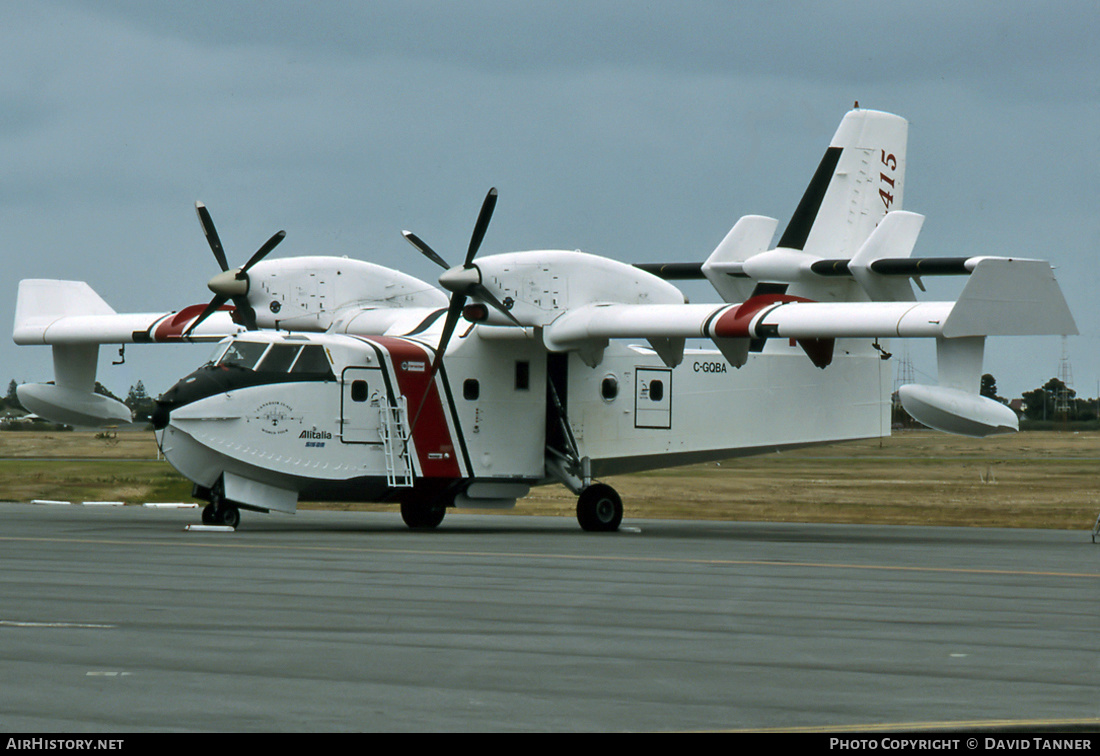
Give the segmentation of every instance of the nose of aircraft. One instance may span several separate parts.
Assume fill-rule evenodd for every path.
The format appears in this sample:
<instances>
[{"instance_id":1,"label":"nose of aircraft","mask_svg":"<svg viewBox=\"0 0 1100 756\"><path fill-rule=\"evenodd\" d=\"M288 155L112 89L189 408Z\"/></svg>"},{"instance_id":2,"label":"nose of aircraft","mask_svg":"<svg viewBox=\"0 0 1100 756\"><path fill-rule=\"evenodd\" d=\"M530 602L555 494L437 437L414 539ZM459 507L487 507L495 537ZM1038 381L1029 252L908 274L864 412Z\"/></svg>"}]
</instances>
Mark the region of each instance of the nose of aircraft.
<instances>
[{"instance_id":1,"label":"nose of aircraft","mask_svg":"<svg viewBox=\"0 0 1100 756\"><path fill-rule=\"evenodd\" d=\"M154 410L151 417L152 423L154 430L163 430L168 424L170 420L171 405L167 402L158 399Z\"/></svg>"},{"instance_id":2,"label":"nose of aircraft","mask_svg":"<svg viewBox=\"0 0 1100 756\"><path fill-rule=\"evenodd\" d=\"M155 408L152 414L152 423L155 430L162 430L169 424L171 413L175 409L211 395L225 391L228 387L217 371L210 367L204 366L179 381L157 398Z\"/></svg>"}]
</instances>

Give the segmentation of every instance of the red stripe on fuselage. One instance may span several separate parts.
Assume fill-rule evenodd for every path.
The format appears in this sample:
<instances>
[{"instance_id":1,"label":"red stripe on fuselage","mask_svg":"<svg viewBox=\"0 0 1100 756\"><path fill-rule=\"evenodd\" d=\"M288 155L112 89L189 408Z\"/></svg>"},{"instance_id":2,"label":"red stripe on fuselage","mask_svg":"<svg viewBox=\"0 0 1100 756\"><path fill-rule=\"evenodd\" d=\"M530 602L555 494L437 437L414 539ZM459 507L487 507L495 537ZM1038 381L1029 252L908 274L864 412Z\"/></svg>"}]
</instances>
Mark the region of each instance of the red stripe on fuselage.
<instances>
[{"instance_id":1,"label":"red stripe on fuselage","mask_svg":"<svg viewBox=\"0 0 1100 756\"><path fill-rule=\"evenodd\" d=\"M389 353L398 389L406 398L410 425L423 401L413 434L413 445L419 461L422 477L461 478L456 441L452 436L438 388L438 381L429 381L432 354L425 346L410 340L386 337L370 337L365 339L377 344Z\"/></svg>"}]
</instances>

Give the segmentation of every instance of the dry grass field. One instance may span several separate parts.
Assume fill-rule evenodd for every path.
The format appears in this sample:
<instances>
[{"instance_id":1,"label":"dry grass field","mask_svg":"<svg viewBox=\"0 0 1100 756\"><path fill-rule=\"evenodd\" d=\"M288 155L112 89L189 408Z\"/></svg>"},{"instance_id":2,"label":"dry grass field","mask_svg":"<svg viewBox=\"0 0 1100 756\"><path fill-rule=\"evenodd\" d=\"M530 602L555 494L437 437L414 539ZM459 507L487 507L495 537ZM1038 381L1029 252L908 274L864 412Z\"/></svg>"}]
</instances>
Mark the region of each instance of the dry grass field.
<instances>
[{"instance_id":1,"label":"dry grass field","mask_svg":"<svg viewBox=\"0 0 1100 756\"><path fill-rule=\"evenodd\" d=\"M628 517L768 521L948 525L1090 529L1100 511L1100 432L1030 432L977 440L924 431L905 431L886 439L810 448L607 479L622 494ZM125 432L107 438L91 433L0 432L0 500L126 501L190 501L190 484L159 459L151 433ZM560 485L537 488L512 511L516 514L574 515L575 498ZM394 508L303 503L302 508Z\"/></svg>"}]
</instances>

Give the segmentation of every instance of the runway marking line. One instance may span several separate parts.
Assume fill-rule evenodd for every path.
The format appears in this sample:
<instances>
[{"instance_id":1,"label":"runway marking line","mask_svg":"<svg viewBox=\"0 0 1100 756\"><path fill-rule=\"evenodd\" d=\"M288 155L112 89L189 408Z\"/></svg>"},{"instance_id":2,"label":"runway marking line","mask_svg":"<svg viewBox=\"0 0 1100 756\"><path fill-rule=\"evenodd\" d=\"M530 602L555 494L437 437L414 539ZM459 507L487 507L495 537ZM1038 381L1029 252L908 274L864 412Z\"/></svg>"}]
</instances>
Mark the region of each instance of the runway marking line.
<instances>
[{"instance_id":1,"label":"runway marking line","mask_svg":"<svg viewBox=\"0 0 1100 756\"><path fill-rule=\"evenodd\" d=\"M65 628L88 629L115 629L117 625L107 624L68 622L17 621L11 620L0 620L0 627L41 628Z\"/></svg>"},{"instance_id":2,"label":"runway marking line","mask_svg":"<svg viewBox=\"0 0 1100 756\"><path fill-rule=\"evenodd\" d=\"M726 566L756 566L915 572L928 573L962 574L1100 579L1100 573L1085 573L1021 570L911 566L764 560L708 559L571 554L542 554L527 552L499 552L328 546L306 546L282 544L217 543L190 541L141 541L140 545L216 548L272 549L286 551L307 551L421 555L492 558L509 557L543 560L560 560L657 563ZM138 545L134 542L109 539L0 536L0 542L91 543L129 546Z\"/></svg>"},{"instance_id":3,"label":"runway marking line","mask_svg":"<svg viewBox=\"0 0 1100 756\"><path fill-rule=\"evenodd\" d=\"M1081 719L1015 719L909 722L841 725L781 727L775 728L731 729L708 731L726 733L855 733L937 730L952 732L969 729L981 729L1015 727L1021 728L1072 726L1093 726L1100 725L1100 718L1085 718Z\"/></svg>"}]
</instances>

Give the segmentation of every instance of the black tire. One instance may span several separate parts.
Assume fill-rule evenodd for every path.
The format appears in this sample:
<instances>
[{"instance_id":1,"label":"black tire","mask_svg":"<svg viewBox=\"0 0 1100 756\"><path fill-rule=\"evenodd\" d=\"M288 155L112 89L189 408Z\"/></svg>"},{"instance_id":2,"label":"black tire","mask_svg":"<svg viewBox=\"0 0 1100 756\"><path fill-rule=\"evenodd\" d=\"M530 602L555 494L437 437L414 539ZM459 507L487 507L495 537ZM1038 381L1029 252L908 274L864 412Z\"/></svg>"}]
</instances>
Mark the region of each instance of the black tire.
<instances>
[{"instance_id":1,"label":"black tire","mask_svg":"<svg viewBox=\"0 0 1100 756\"><path fill-rule=\"evenodd\" d=\"M218 513L221 524L231 527L235 529L239 526L240 520L240 511L236 506L225 504Z\"/></svg>"},{"instance_id":2,"label":"black tire","mask_svg":"<svg viewBox=\"0 0 1100 756\"><path fill-rule=\"evenodd\" d=\"M204 507L202 511L201 520L204 525L213 525L218 523L215 504L211 503Z\"/></svg>"},{"instance_id":3,"label":"black tire","mask_svg":"<svg viewBox=\"0 0 1100 756\"><path fill-rule=\"evenodd\" d=\"M623 516L623 507L621 499L613 488L605 484L595 484L583 490L578 498L577 509L577 519L583 530L594 532L612 532L618 530Z\"/></svg>"},{"instance_id":4,"label":"black tire","mask_svg":"<svg viewBox=\"0 0 1100 756\"><path fill-rule=\"evenodd\" d=\"M443 520L446 512L445 506L427 505L417 502L402 502L401 507L402 519L410 529L433 529L439 526Z\"/></svg>"}]
</instances>

